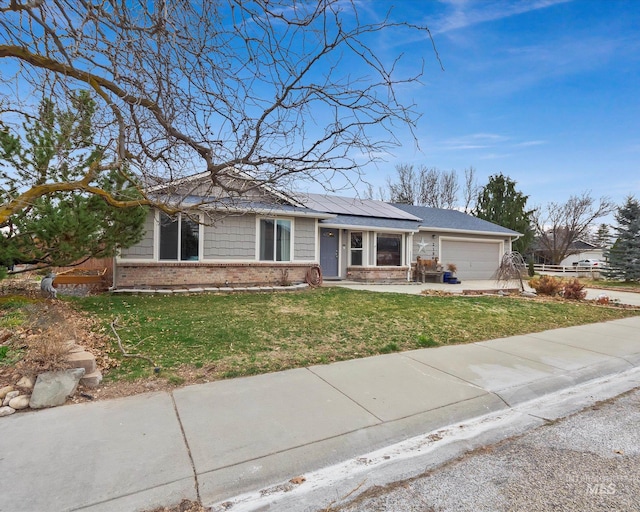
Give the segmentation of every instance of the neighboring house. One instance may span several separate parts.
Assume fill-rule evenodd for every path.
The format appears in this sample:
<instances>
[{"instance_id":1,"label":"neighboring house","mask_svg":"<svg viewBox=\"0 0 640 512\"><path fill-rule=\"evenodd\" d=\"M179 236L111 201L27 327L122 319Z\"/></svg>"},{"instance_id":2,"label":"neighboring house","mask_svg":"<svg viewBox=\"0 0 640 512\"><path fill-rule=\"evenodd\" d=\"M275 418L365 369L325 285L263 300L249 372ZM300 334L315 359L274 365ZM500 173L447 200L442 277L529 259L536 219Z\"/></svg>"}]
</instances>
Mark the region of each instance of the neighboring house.
<instances>
[{"instance_id":1,"label":"neighboring house","mask_svg":"<svg viewBox=\"0 0 640 512\"><path fill-rule=\"evenodd\" d=\"M581 260L588 259L604 260L604 252L606 249L582 240L577 240L569 245L569 254L560 262L559 266L571 266L575 263ZM539 264L544 264L548 265L552 264L547 252L538 239L535 239L531 247L530 255L533 259L534 263Z\"/></svg>"},{"instance_id":2,"label":"neighboring house","mask_svg":"<svg viewBox=\"0 0 640 512\"><path fill-rule=\"evenodd\" d=\"M571 251L579 251L566 257L560 264L563 266L571 266L581 260L588 259L592 259L604 261L604 248L595 245L581 240L578 240L571 245Z\"/></svg>"},{"instance_id":3,"label":"neighboring house","mask_svg":"<svg viewBox=\"0 0 640 512\"><path fill-rule=\"evenodd\" d=\"M511 241L521 235L513 231L456 211L411 206L317 194L300 194L294 197L263 186L240 198L223 198L198 185L198 180L207 181L207 175L201 174L182 181L179 185L188 186L187 194L180 195L180 204L187 212L172 218L158 210L151 212L146 223L146 235L140 243L122 251L115 261L114 284L115 288L164 288L269 285L304 282L310 268L320 265L324 279L347 279L365 282L393 282L406 281L412 278L411 266L418 256L429 259L438 258L442 264L455 263L459 279L490 279L498 268L502 255L511 249Z\"/></svg>"}]
</instances>

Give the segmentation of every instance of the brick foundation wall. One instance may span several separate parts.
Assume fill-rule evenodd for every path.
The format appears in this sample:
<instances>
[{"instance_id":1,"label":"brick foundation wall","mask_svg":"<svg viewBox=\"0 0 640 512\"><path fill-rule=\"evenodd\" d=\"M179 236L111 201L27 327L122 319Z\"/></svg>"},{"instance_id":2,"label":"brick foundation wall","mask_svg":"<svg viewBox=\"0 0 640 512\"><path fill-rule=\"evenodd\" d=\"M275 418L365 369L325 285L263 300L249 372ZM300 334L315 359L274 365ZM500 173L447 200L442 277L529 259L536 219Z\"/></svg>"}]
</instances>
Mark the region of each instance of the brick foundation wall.
<instances>
[{"instance_id":1,"label":"brick foundation wall","mask_svg":"<svg viewBox=\"0 0 640 512\"><path fill-rule=\"evenodd\" d=\"M204 286L217 287L228 285L236 286L283 285L283 272L287 272L286 280L291 284L304 283L307 270L313 265L308 263L302 264L279 264L251 262L253 263L223 264L195 263L118 263L116 269L116 288L161 288L200 287Z\"/></svg>"},{"instance_id":2,"label":"brick foundation wall","mask_svg":"<svg viewBox=\"0 0 640 512\"><path fill-rule=\"evenodd\" d=\"M405 266L397 267L399 266L383 266L381 267L350 267L347 269L348 275L348 279L355 281L367 283L382 283L405 282L407 281L407 272L409 267Z\"/></svg>"}]
</instances>

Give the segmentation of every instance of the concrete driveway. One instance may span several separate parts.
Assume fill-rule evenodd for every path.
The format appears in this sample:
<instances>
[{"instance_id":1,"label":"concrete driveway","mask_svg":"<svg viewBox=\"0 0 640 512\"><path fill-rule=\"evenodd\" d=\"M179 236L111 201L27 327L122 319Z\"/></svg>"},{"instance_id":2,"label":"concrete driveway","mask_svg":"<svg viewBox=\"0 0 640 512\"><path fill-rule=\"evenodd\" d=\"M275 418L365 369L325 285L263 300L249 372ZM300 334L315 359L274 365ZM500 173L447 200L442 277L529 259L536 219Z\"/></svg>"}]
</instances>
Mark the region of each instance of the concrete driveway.
<instances>
[{"instance_id":1,"label":"concrete driveway","mask_svg":"<svg viewBox=\"0 0 640 512\"><path fill-rule=\"evenodd\" d=\"M337 286L350 289L383 292L413 294L421 294L423 290L437 290L450 292L456 294L462 294L466 289L475 291L482 290L520 289L520 284L516 280L506 283L493 280L468 280L459 284L437 283L418 283L412 282L397 284L365 284L348 281L325 281L324 286ZM593 300L602 294L606 294L611 300L616 300L623 304L640 306L640 293L594 289L588 288L586 299ZM532 292L532 289L525 283L525 289Z\"/></svg>"}]
</instances>

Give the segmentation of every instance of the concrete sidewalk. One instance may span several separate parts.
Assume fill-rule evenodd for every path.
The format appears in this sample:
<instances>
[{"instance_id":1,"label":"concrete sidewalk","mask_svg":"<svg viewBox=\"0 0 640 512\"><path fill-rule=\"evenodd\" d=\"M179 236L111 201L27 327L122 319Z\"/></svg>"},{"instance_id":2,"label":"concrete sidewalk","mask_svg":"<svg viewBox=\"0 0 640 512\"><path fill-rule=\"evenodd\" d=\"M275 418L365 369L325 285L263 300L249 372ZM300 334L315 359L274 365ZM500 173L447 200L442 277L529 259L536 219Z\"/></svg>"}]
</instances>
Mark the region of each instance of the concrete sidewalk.
<instances>
[{"instance_id":1,"label":"concrete sidewalk","mask_svg":"<svg viewBox=\"0 0 640 512\"><path fill-rule=\"evenodd\" d=\"M471 344L412 351L187 387L168 393L153 393L115 400L74 405L10 416L0 420L0 510L5 512L82 510L95 511L145 510L200 497L206 507L251 490L257 490L418 435L494 411L502 411L557 390L640 366L640 316L606 323L574 327Z\"/></svg>"}]
</instances>

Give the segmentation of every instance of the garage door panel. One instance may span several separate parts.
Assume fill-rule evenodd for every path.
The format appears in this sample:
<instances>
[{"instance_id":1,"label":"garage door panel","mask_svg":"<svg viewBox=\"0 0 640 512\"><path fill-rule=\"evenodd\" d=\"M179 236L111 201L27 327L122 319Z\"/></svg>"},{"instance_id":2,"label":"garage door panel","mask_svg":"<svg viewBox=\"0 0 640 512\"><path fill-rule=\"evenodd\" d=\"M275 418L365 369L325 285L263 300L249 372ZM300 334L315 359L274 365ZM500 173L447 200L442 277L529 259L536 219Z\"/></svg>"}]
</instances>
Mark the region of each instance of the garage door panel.
<instances>
[{"instance_id":1,"label":"garage door panel","mask_svg":"<svg viewBox=\"0 0 640 512\"><path fill-rule=\"evenodd\" d=\"M454 263L457 268L456 274L461 280L466 279L491 279L494 275L499 265L500 251L501 245L498 243L464 240L443 240L441 250L441 261L445 266L449 263Z\"/></svg>"}]
</instances>

